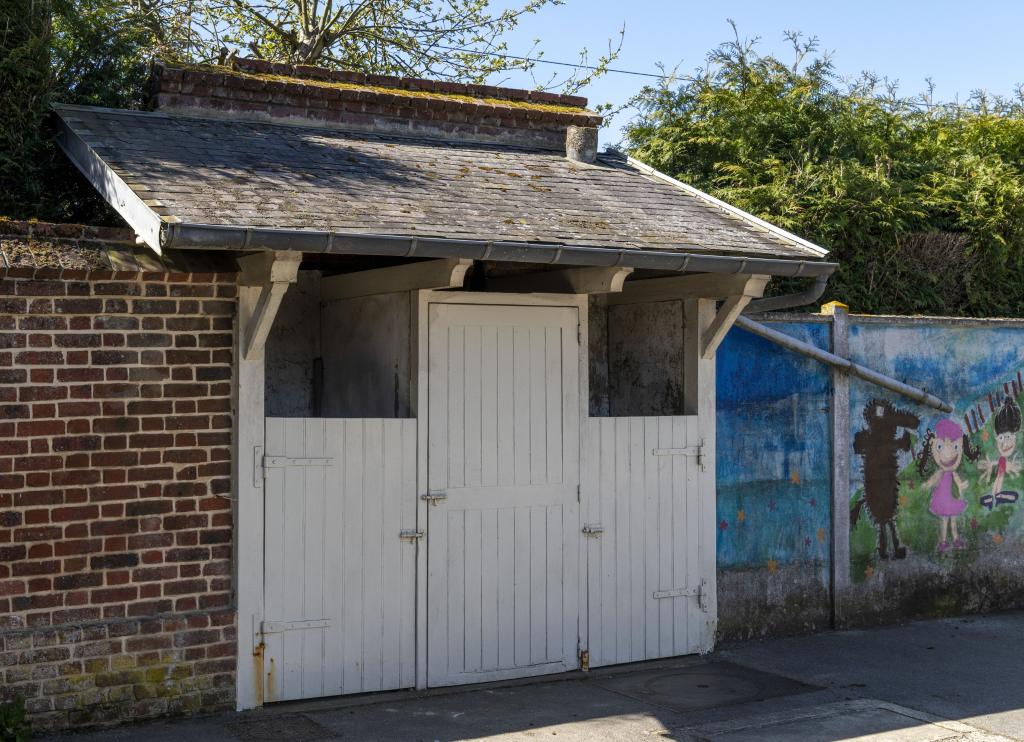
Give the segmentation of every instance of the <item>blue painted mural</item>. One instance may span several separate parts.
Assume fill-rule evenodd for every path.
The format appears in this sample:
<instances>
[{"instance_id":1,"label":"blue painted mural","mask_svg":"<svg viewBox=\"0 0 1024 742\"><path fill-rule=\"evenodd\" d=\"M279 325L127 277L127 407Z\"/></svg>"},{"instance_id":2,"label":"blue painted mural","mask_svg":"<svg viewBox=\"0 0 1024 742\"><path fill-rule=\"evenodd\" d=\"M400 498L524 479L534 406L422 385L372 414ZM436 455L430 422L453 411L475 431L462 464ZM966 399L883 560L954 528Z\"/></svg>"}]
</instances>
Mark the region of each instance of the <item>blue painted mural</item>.
<instances>
[{"instance_id":1,"label":"blue painted mural","mask_svg":"<svg viewBox=\"0 0 1024 742\"><path fill-rule=\"evenodd\" d=\"M830 549L831 450L829 414L830 376L827 367L738 329L732 330L717 353L718 402L717 429L718 527L717 552L719 569L756 568L772 573L790 564L813 565L826 573ZM830 324L822 322L774 323L772 327L819 347L829 348Z\"/></svg>"}]
</instances>

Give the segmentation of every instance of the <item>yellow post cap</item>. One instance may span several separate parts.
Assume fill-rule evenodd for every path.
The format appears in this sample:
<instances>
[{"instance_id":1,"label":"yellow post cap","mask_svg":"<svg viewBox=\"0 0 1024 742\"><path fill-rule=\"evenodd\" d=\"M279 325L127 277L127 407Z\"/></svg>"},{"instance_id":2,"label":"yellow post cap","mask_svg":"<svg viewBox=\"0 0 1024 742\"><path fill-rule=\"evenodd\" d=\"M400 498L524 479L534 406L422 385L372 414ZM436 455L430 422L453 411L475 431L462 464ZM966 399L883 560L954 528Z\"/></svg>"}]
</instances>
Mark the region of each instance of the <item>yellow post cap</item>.
<instances>
[{"instance_id":1,"label":"yellow post cap","mask_svg":"<svg viewBox=\"0 0 1024 742\"><path fill-rule=\"evenodd\" d=\"M831 301L821 306L820 313L822 315L834 315L837 310L842 311L848 311L849 307L847 304L837 301Z\"/></svg>"}]
</instances>

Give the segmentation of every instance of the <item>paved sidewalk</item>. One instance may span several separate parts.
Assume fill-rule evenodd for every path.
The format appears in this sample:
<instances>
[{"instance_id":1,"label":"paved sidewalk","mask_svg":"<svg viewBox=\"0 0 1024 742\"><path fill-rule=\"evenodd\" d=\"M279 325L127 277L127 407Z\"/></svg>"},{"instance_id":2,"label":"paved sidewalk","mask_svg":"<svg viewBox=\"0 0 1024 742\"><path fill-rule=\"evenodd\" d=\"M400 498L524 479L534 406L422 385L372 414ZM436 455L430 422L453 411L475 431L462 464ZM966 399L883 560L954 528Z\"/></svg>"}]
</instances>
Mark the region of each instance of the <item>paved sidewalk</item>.
<instances>
[{"instance_id":1,"label":"paved sidewalk","mask_svg":"<svg viewBox=\"0 0 1024 742\"><path fill-rule=\"evenodd\" d=\"M76 742L121 742L127 740L202 742L352 740L452 740L484 738L498 740L680 740L686 742L833 742L844 739L877 742L999 742L1024 739L1024 613L918 623L900 627L833 633L723 647L709 658L691 658L595 671L554 680L416 694L409 692L275 705L262 711L138 725L59 738Z\"/></svg>"}]
</instances>

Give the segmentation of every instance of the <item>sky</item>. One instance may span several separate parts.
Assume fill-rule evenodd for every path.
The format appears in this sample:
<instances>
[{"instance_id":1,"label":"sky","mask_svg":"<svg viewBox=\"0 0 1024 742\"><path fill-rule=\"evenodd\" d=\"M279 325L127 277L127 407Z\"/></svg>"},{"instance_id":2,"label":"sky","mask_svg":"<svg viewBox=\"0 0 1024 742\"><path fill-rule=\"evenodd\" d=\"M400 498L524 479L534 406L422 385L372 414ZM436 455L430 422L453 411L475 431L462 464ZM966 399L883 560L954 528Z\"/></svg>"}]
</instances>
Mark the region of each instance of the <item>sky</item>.
<instances>
[{"instance_id":1,"label":"sky","mask_svg":"<svg viewBox=\"0 0 1024 742\"><path fill-rule=\"evenodd\" d=\"M626 31L621 54L612 67L657 74L659 62L687 73L704 63L706 53L733 35L726 19L734 19L742 37L761 37L760 50L787 60L793 57L783 32L793 30L818 37L821 49L832 52L838 73L852 77L867 70L899 81L902 94L922 93L931 77L937 100L966 99L975 88L1009 96L1024 79L1024 2L1008 0L932 0L863 0L843 3L813 0L567 0L563 6L546 8L526 20L509 37L509 53L526 53L538 37L547 59L576 62L585 46L595 59L624 23ZM610 73L581 91L593 103L623 104L650 79ZM602 145L616 142L629 115L620 115L602 135ZM517 87L535 87L531 79L523 74L504 75L500 83ZM505 7L513 3L497 1L493 7ZM553 68L541 65L538 76Z\"/></svg>"}]
</instances>

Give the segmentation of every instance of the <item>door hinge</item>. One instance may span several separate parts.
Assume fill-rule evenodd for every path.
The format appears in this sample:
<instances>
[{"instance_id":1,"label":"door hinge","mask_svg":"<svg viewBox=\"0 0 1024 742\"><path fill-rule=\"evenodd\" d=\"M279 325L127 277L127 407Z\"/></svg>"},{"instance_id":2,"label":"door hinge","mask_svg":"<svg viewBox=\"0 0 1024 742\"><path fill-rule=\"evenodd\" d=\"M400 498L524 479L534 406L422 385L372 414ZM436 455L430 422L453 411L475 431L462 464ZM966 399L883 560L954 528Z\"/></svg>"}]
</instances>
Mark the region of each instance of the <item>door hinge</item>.
<instances>
[{"instance_id":1,"label":"door hinge","mask_svg":"<svg viewBox=\"0 0 1024 742\"><path fill-rule=\"evenodd\" d=\"M651 596L655 599L662 599L680 597L697 597L699 608L704 612L709 612L709 595L707 581L706 579L701 579L697 587L689 588L678 588L666 590L655 591Z\"/></svg>"},{"instance_id":2,"label":"door hinge","mask_svg":"<svg viewBox=\"0 0 1024 742\"><path fill-rule=\"evenodd\" d=\"M703 470L705 465L704 446L703 439L699 444L695 446L671 448L656 448L652 450L652 455L657 456L679 456L694 457L701 470Z\"/></svg>"},{"instance_id":3,"label":"door hinge","mask_svg":"<svg viewBox=\"0 0 1024 742\"><path fill-rule=\"evenodd\" d=\"M577 327L577 342L581 345L583 341L582 332L582 324L578 322Z\"/></svg>"},{"instance_id":4,"label":"door hinge","mask_svg":"<svg viewBox=\"0 0 1024 742\"><path fill-rule=\"evenodd\" d=\"M577 483L576 491L577 489L577 503L581 502L581 485Z\"/></svg>"},{"instance_id":5,"label":"door hinge","mask_svg":"<svg viewBox=\"0 0 1024 742\"><path fill-rule=\"evenodd\" d=\"M293 467L329 467L334 465L335 461L334 457L297 457L269 456L265 455L263 447L257 445L254 449L254 486L262 487L266 474L266 469Z\"/></svg>"},{"instance_id":6,"label":"door hinge","mask_svg":"<svg viewBox=\"0 0 1024 742\"><path fill-rule=\"evenodd\" d=\"M262 621L260 625L260 633L263 635L299 630L329 628L330 624L330 619L317 619L313 620L273 621Z\"/></svg>"}]
</instances>

